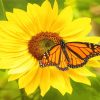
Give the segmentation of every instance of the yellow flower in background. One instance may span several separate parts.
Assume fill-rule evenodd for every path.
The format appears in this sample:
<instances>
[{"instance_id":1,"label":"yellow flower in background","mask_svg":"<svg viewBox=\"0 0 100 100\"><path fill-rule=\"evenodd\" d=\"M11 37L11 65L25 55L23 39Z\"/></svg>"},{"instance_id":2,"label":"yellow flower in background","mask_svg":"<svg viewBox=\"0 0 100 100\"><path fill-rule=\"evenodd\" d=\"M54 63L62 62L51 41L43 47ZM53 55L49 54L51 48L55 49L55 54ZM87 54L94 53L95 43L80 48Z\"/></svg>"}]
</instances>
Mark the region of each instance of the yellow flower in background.
<instances>
[{"instance_id":1,"label":"yellow flower in background","mask_svg":"<svg viewBox=\"0 0 100 100\"><path fill-rule=\"evenodd\" d=\"M88 85L92 85L91 84L87 76L91 76L95 77L96 76L92 73L85 67L80 68L76 69L71 69L64 71L59 70L55 67L48 66L44 68L41 68L39 64L39 60L44 53L45 52L53 46L59 39L61 37L67 42L74 41L89 42L96 43L100 42L100 37L94 36L88 36L88 34L91 30L91 19L86 17L73 20L73 12L71 7L65 7L59 14L58 11L58 3L55 1L52 9L50 2L47 0L46 1L45 0L41 6L40 6L36 4L28 4L27 8L27 12L19 9L15 9L14 8L13 13L8 12L6 13L8 21L1 21L0 24L0 68L3 69L9 69L8 73L9 75L9 81L18 79L19 89L24 88L25 90L28 95L32 93L40 86L41 94L43 97L51 87L53 87L57 89L64 95L66 92L71 94L72 92L72 88L70 82L70 78L77 82L80 82ZM88 66L99 67L100 65L99 61L96 60L100 60L100 57L96 57L91 59L90 60L86 66ZM48 40L51 44L49 47L44 44L48 42Z\"/></svg>"}]
</instances>

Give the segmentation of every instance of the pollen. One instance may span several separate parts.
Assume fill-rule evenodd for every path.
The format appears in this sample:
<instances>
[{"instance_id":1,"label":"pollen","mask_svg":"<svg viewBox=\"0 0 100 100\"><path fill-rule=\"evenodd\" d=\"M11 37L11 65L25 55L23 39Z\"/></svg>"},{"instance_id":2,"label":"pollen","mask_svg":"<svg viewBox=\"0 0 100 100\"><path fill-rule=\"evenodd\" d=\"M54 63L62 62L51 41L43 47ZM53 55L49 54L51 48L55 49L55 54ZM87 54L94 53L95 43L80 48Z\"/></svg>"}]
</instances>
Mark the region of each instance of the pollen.
<instances>
[{"instance_id":1,"label":"pollen","mask_svg":"<svg viewBox=\"0 0 100 100\"><path fill-rule=\"evenodd\" d=\"M41 60L43 56L44 53L46 52L52 47L57 44L59 44L61 39L62 39L57 33L47 32L42 32L40 33L39 33L35 36L32 37L28 44L28 47L29 51L32 55L33 56L38 60Z\"/></svg>"}]
</instances>

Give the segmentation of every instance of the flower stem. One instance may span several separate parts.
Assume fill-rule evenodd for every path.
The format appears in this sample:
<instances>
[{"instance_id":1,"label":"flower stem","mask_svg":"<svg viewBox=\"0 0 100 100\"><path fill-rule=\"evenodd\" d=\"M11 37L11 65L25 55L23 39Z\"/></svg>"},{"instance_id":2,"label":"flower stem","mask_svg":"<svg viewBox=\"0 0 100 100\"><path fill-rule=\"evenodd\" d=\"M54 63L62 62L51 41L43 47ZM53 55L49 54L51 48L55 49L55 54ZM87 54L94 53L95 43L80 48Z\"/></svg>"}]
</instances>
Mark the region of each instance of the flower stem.
<instances>
[{"instance_id":1,"label":"flower stem","mask_svg":"<svg viewBox=\"0 0 100 100\"><path fill-rule=\"evenodd\" d=\"M32 95L28 96L27 95L24 90L25 89L21 89L20 91L21 95L21 100L42 100L42 96L40 94L40 90L38 88Z\"/></svg>"},{"instance_id":2,"label":"flower stem","mask_svg":"<svg viewBox=\"0 0 100 100\"><path fill-rule=\"evenodd\" d=\"M7 20L4 7L2 0L0 0L0 20Z\"/></svg>"},{"instance_id":3,"label":"flower stem","mask_svg":"<svg viewBox=\"0 0 100 100\"><path fill-rule=\"evenodd\" d=\"M21 89L20 91L21 95L21 100L32 100L30 99L29 98L26 94L24 90L25 89Z\"/></svg>"},{"instance_id":4,"label":"flower stem","mask_svg":"<svg viewBox=\"0 0 100 100\"><path fill-rule=\"evenodd\" d=\"M42 96L40 94L40 89L39 88L34 92L33 97L33 99L31 100L42 100Z\"/></svg>"}]
</instances>

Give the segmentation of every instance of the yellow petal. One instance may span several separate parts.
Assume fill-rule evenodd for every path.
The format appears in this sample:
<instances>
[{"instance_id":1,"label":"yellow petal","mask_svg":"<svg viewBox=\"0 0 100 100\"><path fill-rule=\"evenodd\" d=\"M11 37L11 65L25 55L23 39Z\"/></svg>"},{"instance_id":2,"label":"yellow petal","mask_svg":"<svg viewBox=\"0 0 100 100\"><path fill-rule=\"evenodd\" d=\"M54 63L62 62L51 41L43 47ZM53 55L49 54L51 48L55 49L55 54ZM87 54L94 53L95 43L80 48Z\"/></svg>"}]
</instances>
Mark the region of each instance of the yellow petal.
<instances>
[{"instance_id":1,"label":"yellow petal","mask_svg":"<svg viewBox=\"0 0 100 100\"><path fill-rule=\"evenodd\" d=\"M8 72L8 74L15 74L24 72L30 70L34 65L36 61L33 57L29 57L31 58L27 58L24 62L23 60L23 64L22 62L18 64L16 68L10 69ZM18 63L18 62L17 61L17 63Z\"/></svg>"},{"instance_id":2,"label":"yellow petal","mask_svg":"<svg viewBox=\"0 0 100 100\"><path fill-rule=\"evenodd\" d=\"M0 56L2 56L2 58L0 60L1 64L0 62L0 68L5 69L7 69L10 68L8 69L20 67L20 65L27 61L31 56L29 53L24 52L20 52L16 54L17 53L13 53L9 54L11 53L0 52ZM5 62L6 62L6 63L5 64Z\"/></svg>"},{"instance_id":3,"label":"yellow petal","mask_svg":"<svg viewBox=\"0 0 100 100\"><path fill-rule=\"evenodd\" d=\"M100 66L100 61L95 60L91 60L85 65L90 67L94 67L97 68L95 67L99 68Z\"/></svg>"},{"instance_id":4,"label":"yellow petal","mask_svg":"<svg viewBox=\"0 0 100 100\"><path fill-rule=\"evenodd\" d=\"M100 60L100 56L96 56L90 59L91 60Z\"/></svg>"},{"instance_id":5,"label":"yellow petal","mask_svg":"<svg viewBox=\"0 0 100 100\"><path fill-rule=\"evenodd\" d=\"M72 7L69 6L69 7L64 8L61 12L56 19L56 21L52 24L51 31L58 33L66 26L70 25L68 24L72 22L73 15L72 11Z\"/></svg>"},{"instance_id":6,"label":"yellow petal","mask_svg":"<svg viewBox=\"0 0 100 100\"><path fill-rule=\"evenodd\" d=\"M75 72L71 70L69 70L68 73L72 80L76 81L77 82L83 83L89 85L91 85L90 81L87 77L80 75Z\"/></svg>"},{"instance_id":7,"label":"yellow petal","mask_svg":"<svg viewBox=\"0 0 100 100\"><path fill-rule=\"evenodd\" d=\"M54 2L53 9L52 9L50 14L48 18L49 19L48 24L46 27L46 30L50 32L54 32L54 30L52 30L52 26L54 23L54 21L55 23L58 15L58 5L56 0ZM52 18L52 16L53 16L53 17Z\"/></svg>"},{"instance_id":8,"label":"yellow petal","mask_svg":"<svg viewBox=\"0 0 100 100\"><path fill-rule=\"evenodd\" d=\"M25 87L25 92L26 90L27 95L29 95L34 92L35 92L35 91L38 87L40 83L41 76L42 70L43 69L39 68L36 74L31 82Z\"/></svg>"},{"instance_id":9,"label":"yellow petal","mask_svg":"<svg viewBox=\"0 0 100 100\"><path fill-rule=\"evenodd\" d=\"M41 95L44 96L50 88L50 69L47 67L46 67L41 70L43 70L41 76L40 85Z\"/></svg>"},{"instance_id":10,"label":"yellow petal","mask_svg":"<svg viewBox=\"0 0 100 100\"><path fill-rule=\"evenodd\" d=\"M13 13L6 13L8 20L9 21L16 24L17 25L26 33L31 36L34 35L34 31L32 25L33 27L33 23L32 22L25 11L19 9L15 9L14 7ZM23 18L23 16L24 16L24 17Z\"/></svg>"},{"instance_id":11,"label":"yellow petal","mask_svg":"<svg viewBox=\"0 0 100 100\"><path fill-rule=\"evenodd\" d=\"M65 21L65 25L69 25L72 21L73 17L73 11L71 6L67 6L69 7L66 7L61 11L59 15L59 19L63 20L62 19Z\"/></svg>"},{"instance_id":12,"label":"yellow petal","mask_svg":"<svg viewBox=\"0 0 100 100\"><path fill-rule=\"evenodd\" d=\"M50 70L50 76L51 80L50 78L51 84L51 86L59 90L63 96L66 92L67 92L65 80L62 74L57 68L51 67Z\"/></svg>"},{"instance_id":13,"label":"yellow petal","mask_svg":"<svg viewBox=\"0 0 100 100\"><path fill-rule=\"evenodd\" d=\"M72 90L73 90L71 85L69 76L67 74L67 70L66 72L62 72L66 83L66 89L69 94L72 94Z\"/></svg>"},{"instance_id":14,"label":"yellow petal","mask_svg":"<svg viewBox=\"0 0 100 100\"><path fill-rule=\"evenodd\" d=\"M28 43L24 41L12 40L6 40L8 39L4 40L3 38L0 38L0 42L3 42L1 43L0 44L0 46L3 47L3 45L6 49L6 47L10 48L14 47L12 48L16 47L20 47L20 48L23 47L25 48L23 49L27 49L29 47L27 45ZM17 48L18 51L19 48L18 48Z\"/></svg>"},{"instance_id":15,"label":"yellow petal","mask_svg":"<svg viewBox=\"0 0 100 100\"><path fill-rule=\"evenodd\" d=\"M25 74L26 73L22 73L20 74L10 75L8 79L8 81L13 81L19 78Z\"/></svg>"},{"instance_id":16,"label":"yellow petal","mask_svg":"<svg viewBox=\"0 0 100 100\"><path fill-rule=\"evenodd\" d=\"M100 37L96 36L89 36L87 37L83 38L85 37L81 38L80 37L77 41L83 42L87 42L94 43L96 44L100 42Z\"/></svg>"},{"instance_id":17,"label":"yellow petal","mask_svg":"<svg viewBox=\"0 0 100 100\"><path fill-rule=\"evenodd\" d=\"M80 75L85 76L89 76L96 77L96 75L88 70L87 68L83 67L82 68L78 68L73 70L73 72L74 72Z\"/></svg>"},{"instance_id":18,"label":"yellow petal","mask_svg":"<svg viewBox=\"0 0 100 100\"><path fill-rule=\"evenodd\" d=\"M69 37L73 37L74 36L75 34L77 39L77 36L81 38L82 37L87 35L87 33L88 35L91 29L91 24L90 26L91 19L89 18L80 18L75 20L70 24L70 25L65 27L65 29L61 32L61 36L68 39ZM73 38L73 39L74 39L75 38Z\"/></svg>"},{"instance_id":19,"label":"yellow petal","mask_svg":"<svg viewBox=\"0 0 100 100\"><path fill-rule=\"evenodd\" d=\"M67 42L74 42L75 40L75 42L79 40L81 40L81 38L84 38L90 33L91 27L90 25L86 27L88 28L83 30L85 31L80 32L77 34L76 34L69 36L64 37L64 40Z\"/></svg>"},{"instance_id":20,"label":"yellow petal","mask_svg":"<svg viewBox=\"0 0 100 100\"><path fill-rule=\"evenodd\" d=\"M16 24L5 21L1 21L0 24L0 39L1 37L0 41L2 39L3 41L3 39L17 41L18 42L19 40L19 42L23 40L25 43L27 39L28 40L32 37L30 35L25 33L22 29L17 26ZM6 26L6 30L5 28ZM11 15L12 15L12 14L11 13ZM4 26L5 26L5 27L4 28Z\"/></svg>"},{"instance_id":21,"label":"yellow petal","mask_svg":"<svg viewBox=\"0 0 100 100\"><path fill-rule=\"evenodd\" d=\"M5 49L3 51L2 50L0 51L0 56L2 56L2 59L0 59L0 60L2 60L3 63L4 59L8 61L21 60L21 59L27 59L27 58L23 58L23 57L30 57L32 55L28 53L27 50L20 51L18 52L18 51L17 52L10 52L10 51L7 51ZM8 49L8 48L5 48ZM19 59L19 58L21 58ZM6 59L5 58L6 58ZM15 61L16 62L16 61Z\"/></svg>"},{"instance_id":22,"label":"yellow petal","mask_svg":"<svg viewBox=\"0 0 100 100\"><path fill-rule=\"evenodd\" d=\"M20 77L18 81L19 87L20 88L25 88L34 78L37 72L37 70L39 66L37 63L35 63L32 69L26 73L21 77Z\"/></svg>"},{"instance_id":23,"label":"yellow petal","mask_svg":"<svg viewBox=\"0 0 100 100\"><path fill-rule=\"evenodd\" d=\"M53 13L57 18L58 12L58 5L57 0L54 1L53 9Z\"/></svg>"},{"instance_id":24,"label":"yellow petal","mask_svg":"<svg viewBox=\"0 0 100 100\"><path fill-rule=\"evenodd\" d=\"M32 4L28 3L27 8L27 13L29 17L33 24L32 28L33 28L35 34L41 32L42 28L41 23L41 11L40 6L36 4Z\"/></svg>"},{"instance_id":25,"label":"yellow petal","mask_svg":"<svg viewBox=\"0 0 100 100\"><path fill-rule=\"evenodd\" d=\"M15 45L12 41L12 43L8 42L9 43L5 42L2 41L2 44L0 44L0 52L1 50L0 54L2 52L8 53L12 53L12 54L16 53L14 54L26 51L28 52L28 46L25 44L18 44L20 43L16 44L15 42Z\"/></svg>"},{"instance_id":26,"label":"yellow petal","mask_svg":"<svg viewBox=\"0 0 100 100\"><path fill-rule=\"evenodd\" d=\"M49 31L50 25L51 27L52 22L55 17L56 16L52 15L53 13L52 12L52 8L50 2L47 0L45 0L42 5L41 8L41 15L42 13L41 20L41 24L43 28L43 31ZM52 18L52 16L53 16L53 17Z\"/></svg>"}]
</instances>

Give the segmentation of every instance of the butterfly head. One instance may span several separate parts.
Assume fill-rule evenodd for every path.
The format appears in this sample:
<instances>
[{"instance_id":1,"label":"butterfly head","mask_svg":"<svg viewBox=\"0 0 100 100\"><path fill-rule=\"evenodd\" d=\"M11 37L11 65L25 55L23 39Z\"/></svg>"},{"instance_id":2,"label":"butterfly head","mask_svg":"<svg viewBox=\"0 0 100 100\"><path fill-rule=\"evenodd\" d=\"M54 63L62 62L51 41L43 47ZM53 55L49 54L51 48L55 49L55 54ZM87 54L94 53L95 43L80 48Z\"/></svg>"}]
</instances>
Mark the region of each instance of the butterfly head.
<instances>
[{"instance_id":1,"label":"butterfly head","mask_svg":"<svg viewBox=\"0 0 100 100\"><path fill-rule=\"evenodd\" d=\"M60 40L60 45L63 47L65 47L65 42L62 40Z\"/></svg>"}]
</instances>

